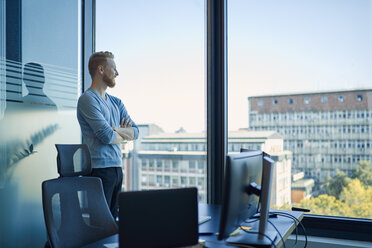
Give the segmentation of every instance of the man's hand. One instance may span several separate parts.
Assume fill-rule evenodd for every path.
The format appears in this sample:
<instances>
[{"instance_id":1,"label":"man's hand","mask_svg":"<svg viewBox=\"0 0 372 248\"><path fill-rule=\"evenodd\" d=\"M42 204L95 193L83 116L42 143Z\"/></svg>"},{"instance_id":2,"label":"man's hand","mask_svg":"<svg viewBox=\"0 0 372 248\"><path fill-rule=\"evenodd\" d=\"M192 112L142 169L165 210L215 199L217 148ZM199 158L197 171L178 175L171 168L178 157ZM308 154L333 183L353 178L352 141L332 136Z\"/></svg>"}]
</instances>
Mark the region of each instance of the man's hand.
<instances>
[{"instance_id":1,"label":"man's hand","mask_svg":"<svg viewBox=\"0 0 372 248\"><path fill-rule=\"evenodd\" d=\"M113 130L117 132L124 140L125 141L129 141L134 139L134 131L132 127L132 123L129 118L126 120L125 121L123 117L120 124L120 127L113 127Z\"/></svg>"},{"instance_id":2,"label":"man's hand","mask_svg":"<svg viewBox=\"0 0 372 248\"><path fill-rule=\"evenodd\" d=\"M123 117L120 124L121 129L122 128L132 127L132 120L131 122L129 118L125 120L124 119Z\"/></svg>"}]
</instances>

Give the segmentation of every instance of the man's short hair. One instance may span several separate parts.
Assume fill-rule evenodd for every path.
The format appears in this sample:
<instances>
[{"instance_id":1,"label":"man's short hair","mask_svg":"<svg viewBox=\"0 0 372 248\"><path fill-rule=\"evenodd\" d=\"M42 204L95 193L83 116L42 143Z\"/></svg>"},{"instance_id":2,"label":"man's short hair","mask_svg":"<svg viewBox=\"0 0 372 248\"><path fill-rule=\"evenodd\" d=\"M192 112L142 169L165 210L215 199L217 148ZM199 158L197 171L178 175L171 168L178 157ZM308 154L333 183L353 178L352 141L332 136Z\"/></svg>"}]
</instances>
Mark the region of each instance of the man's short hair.
<instances>
[{"instance_id":1,"label":"man's short hair","mask_svg":"<svg viewBox=\"0 0 372 248\"><path fill-rule=\"evenodd\" d=\"M114 59L114 55L110 52L106 51L100 51L102 52L97 52L92 54L90 57L88 64L88 66L89 72L92 78L94 77L97 70L97 67L100 65L106 66L108 58L109 59Z\"/></svg>"}]
</instances>

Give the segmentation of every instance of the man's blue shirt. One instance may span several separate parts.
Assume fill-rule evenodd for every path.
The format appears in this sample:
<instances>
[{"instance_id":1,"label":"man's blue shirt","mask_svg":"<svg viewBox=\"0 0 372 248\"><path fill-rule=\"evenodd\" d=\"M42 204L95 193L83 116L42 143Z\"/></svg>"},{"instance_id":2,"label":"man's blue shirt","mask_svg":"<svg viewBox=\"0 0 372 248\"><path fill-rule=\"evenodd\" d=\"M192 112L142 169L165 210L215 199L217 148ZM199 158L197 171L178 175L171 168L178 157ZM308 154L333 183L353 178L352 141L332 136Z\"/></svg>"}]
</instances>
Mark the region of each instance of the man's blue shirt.
<instances>
[{"instance_id":1,"label":"man's blue shirt","mask_svg":"<svg viewBox=\"0 0 372 248\"><path fill-rule=\"evenodd\" d=\"M120 167L122 163L122 154L120 144L112 144L116 139L118 134L111 127L119 127L122 118L131 120L134 131L134 139L137 139L139 131L137 126L130 117L124 105L119 98L110 95L106 93L106 99L104 99L93 89L89 88L79 97L77 108L77 116L81 129L83 137L83 142L87 144L91 154L92 164L92 168Z\"/></svg>"}]
</instances>

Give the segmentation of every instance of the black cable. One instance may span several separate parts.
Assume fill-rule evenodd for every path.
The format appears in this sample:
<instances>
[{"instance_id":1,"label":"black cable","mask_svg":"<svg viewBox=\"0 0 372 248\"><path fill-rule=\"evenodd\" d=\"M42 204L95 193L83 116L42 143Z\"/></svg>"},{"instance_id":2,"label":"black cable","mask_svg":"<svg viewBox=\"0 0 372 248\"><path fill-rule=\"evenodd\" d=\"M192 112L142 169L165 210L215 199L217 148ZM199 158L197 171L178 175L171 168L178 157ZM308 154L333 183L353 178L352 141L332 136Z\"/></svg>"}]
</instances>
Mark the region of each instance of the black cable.
<instances>
[{"instance_id":1,"label":"black cable","mask_svg":"<svg viewBox=\"0 0 372 248\"><path fill-rule=\"evenodd\" d=\"M271 243L274 247L274 248L278 248L277 247L272 239L267 235L263 233L253 231L249 231L242 229L245 227L239 226L239 228L243 231L247 233L255 234L259 234L260 236L260 234L266 237Z\"/></svg>"},{"instance_id":2,"label":"black cable","mask_svg":"<svg viewBox=\"0 0 372 248\"><path fill-rule=\"evenodd\" d=\"M304 232L305 239L305 243L304 247L306 248L307 246L307 235L305 227L303 225L297 218L290 214L282 212L275 212L279 215L290 218L292 219L300 225Z\"/></svg>"},{"instance_id":3,"label":"black cable","mask_svg":"<svg viewBox=\"0 0 372 248\"><path fill-rule=\"evenodd\" d=\"M298 240L298 225L296 225L296 221L294 221L294 222L296 226L295 230L296 232L296 239L294 244L292 248L296 248Z\"/></svg>"},{"instance_id":4,"label":"black cable","mask_svg":"<svg viewBox=\"0 0 372 248\"><path fill-rule=\"evenodd\" d=\"M255 219L250 219L242 221L245 223L252 223L256 222L260 220L259 218ZM248 222L248 220L249 220L249 221Z\"/></svg>"},{"instance_id":5,"label":"black cable","mask_svg":"<svg viewBox=\"0 0 372 248\"><path fill-rule=\"evenodd\" d=\"M247 223L253 223L259 221L258 217L257 219L250 219L250 221L245 220L245 221L242 222ZM283 240L283 238L278 229L268 220L268 221L274 228L277 232L281 238ZM284 248L286 248L285 243L284 245L284 240L283 243ZM268 237L268 238L273 244L273 241ZM252 231L250 231L250 233L255 233ZM242 229L241 225L240 228L241 229ZM267 237L265 234L263 235ZM259 233L258 231L257 233Z\"/></svg>"},{"instance_id":6,"label":"black cable","mask_svg":"<svg viewBox=\"0 0 372 248\"><path fill-rule=\"evenodd\" d=\"M296 221L297 221L297 222L301 227L304 233L305 239L305 243L304 248L306 248L308 243L306 230L302 223L294 216L290 214L283 212L270 212L272 213L276 213L277 215L287 217L292 219Z\"/></svg>"},{"instance_id":7,"label":"black cable","mask_svg":"<svg viewBox=\"0 0 372 248\"><path fill-rule=\"evenodd\" d=\"M293 219L296 226L295 231L296 229L296 240L294 246L291 248L295 248L297 244L298 240L298 233L297 222L300 223L295 217L289 214L288 215L290 216L283 216L286 217L294 217L291 219ZM268 221L275 229L283 241L283 238L280 233L276 227L275 225L274 227L273 223L271 223L268 219ZM252 220L252 219L249 221L246 220L242 222L246 223L253 223L259 220L260 219L256 219ZM269 212L269 214L275 214L280 215L283 213L281 212ZM286 248L285 244L282 245ZM284 213L282 214L286 214L288 213Z\"/></svg>"},{"instance_id":8,"label":"black cable","mask_svg":"<svg viewBox=\"0 0 372 248\"><path fill-rule=\"evenodd\" d=\"M291 219L294 220L294 223L296 227L295 226L296 235L296 239L294 245L293 244L292 248L296 248L298 241L298 226L296 221L298 220L293 216L295 219ZM274 213L278 214L276 213L282 213L280 212L268 212L270 213ZM287 217L289 216L284 216Z\"/></svg>"},{"instance_id":9,"label":"black cable","mask_svg":"<svg viewBox=\"0 0 372 248\"><path fill-rule=\"evenodd\" d=\"M274 228L280 237L282 241L283 239L283 247L286 248L286 247L285 243L281 234L274 224L269 220L268 221ZM249 224L252 223L259 221L259 219L250 219L250 221L245 220L245 221L242 222ZM296 229L297 231L297 226Z\"/></svg>"},{"instance_id":10,"label":"black cable","mask_svg":"<svg viewBox=\"0 0 372 248\"><path fill-rule=\"evenodd\" d=\"M283 247L286 248L285 242L282 235L281 234L275 225L269 220L266 221L271 224L274 228L280 237L283 243Z\"/></svg>"},{"instance_id":11,"label":"black cable","mask_svg":"<svg viewBox=\"0 0 372 248\"><path fill-rule=\"evenodd\" d=\"M302 223L303 222L300 222L297 218L290 214L286 213L282 213L279 215L287 216L297 221L300 225L304 233L305 239L305 243L304 248L306 248L308 243L307 235L306 230Z\"/></svg>"}]
</instances>

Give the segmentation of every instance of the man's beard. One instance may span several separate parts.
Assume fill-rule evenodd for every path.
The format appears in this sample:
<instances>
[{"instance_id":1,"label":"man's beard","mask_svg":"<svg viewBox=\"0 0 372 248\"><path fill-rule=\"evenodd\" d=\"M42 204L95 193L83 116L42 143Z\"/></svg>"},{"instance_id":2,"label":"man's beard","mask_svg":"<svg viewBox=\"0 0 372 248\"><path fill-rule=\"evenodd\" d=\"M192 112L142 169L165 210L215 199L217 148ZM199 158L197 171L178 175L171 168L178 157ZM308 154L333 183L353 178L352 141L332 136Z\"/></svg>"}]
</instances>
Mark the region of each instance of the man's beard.
<instances>
[{"instance_id":1,"label":"man's beard","mask_svg":"<svg viewBox=\"0 0 372 248\"><path fill-rule=\"evenodd\" d=\"M112 88L116 85L115 78L109 78L105 73L103 76L103 80L106 84L108 87Z\"/></svg>"}]
</instances>

